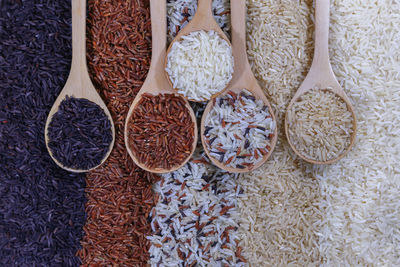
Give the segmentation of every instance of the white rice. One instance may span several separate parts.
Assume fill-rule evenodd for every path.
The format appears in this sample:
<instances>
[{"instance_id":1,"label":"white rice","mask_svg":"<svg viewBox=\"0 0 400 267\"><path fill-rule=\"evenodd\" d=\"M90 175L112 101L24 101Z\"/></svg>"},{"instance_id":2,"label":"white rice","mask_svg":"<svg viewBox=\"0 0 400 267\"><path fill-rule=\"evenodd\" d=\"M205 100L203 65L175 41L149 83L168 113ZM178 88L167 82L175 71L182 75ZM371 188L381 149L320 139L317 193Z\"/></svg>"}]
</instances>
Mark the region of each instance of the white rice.
<instances>
[{"instance_id":1,"label":"white rice","mask_svg":"<svg viewBox=\"0 0 400 267\"><path fill-rule=\"evenodd\" d=\"M244 169L248 167L251 169L265 157L271 149L271 140L275 131L276 123L272 118L269 109L261 99L256 99L252 93L244 89L239 95L232 92L216 98L212 107L205 120L205 130L204 135L206 140L206 144L211 156L220 162L230 167L237 169Z\"/></svg>"},{"instance_id":2,"label":"white rice","mask_svg":"<svg viewBox=\"0 0 400 267\"><path fill-rule=\"evenodd\" d=\"M232 49L229 43L221 37L214 31L202 31L202 30L189 33L173 44L167 56L166 70L175 89L180 94L192 101L205 101L210 100L212 96L224 90L232 78L234 62L232 54Z\"/></svg>"},{"instance_id":3,"label":"white rice","mask_svg":"<svg viewBox=\"0 0 400 267\"><path fill-rule=\"evenodd\" d=\"M340 83L354 104L359 127L355 147L344 159L331 166L314 167L296 158L282 135L270 160L260 169L238 179L247 194L239 202L242 220L239 229L245 256L252 266L400 266L400 201L400 118L400 55L396 44L400 43L400 32L396 29L400 22L400 1L368 1L334 0L331 4L330 52L333 69ZM248 52L257 77L269 95L277 114L278 124L282 125L284 113L288 103L298 88L309 68L313 49L312 1L278 1L248 0Z\"/></svg>"},{"instance_id":4,"label":"white rice","mask_svg":"<svg viewBox=\"0 0 400 267\"><path fill-rule=\"evenodd\" d=\"M323 199L318 208L324 213L318 233L320 238L319 249L324 260L324 266L400 266L400 89L400 55L399 51L400 35L398 28L400 24L400 1L365 1L335 0L332 5L331 30L330 40L332 65L339 81L347 90L346 92L354 102L358 124L357 139L354 149L345 157L332 167L310 169L315 177L321 179L320 188Z\"/></svg>"},{"instance_id":5,"label":"white rice","mask_svg":"<svg viewBox=\"0 0 400 267\"><path fill-rule=\"evenodd\" d=\"M289 138L292 144L299 153L308 159L324 162L336 159L348 149L354 129L353 128L353 118L352 114L348 109L346 102L329 88L325 89L313 88L305 93L293 104L288 112L287 118Z\"/></svg>"}]
</instances>

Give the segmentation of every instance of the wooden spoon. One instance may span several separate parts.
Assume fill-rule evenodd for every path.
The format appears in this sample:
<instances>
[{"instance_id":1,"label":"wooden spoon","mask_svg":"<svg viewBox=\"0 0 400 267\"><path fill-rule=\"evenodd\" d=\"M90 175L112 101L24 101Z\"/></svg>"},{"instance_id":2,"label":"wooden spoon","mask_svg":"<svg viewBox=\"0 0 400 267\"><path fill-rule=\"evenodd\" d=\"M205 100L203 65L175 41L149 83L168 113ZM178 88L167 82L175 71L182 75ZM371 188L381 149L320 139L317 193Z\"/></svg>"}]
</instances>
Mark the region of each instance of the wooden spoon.
<instances>
[{"instance_id":1,"label":"wooden spoon","mask_svg":"<svg viewBox=\"0 0 400 267\"><path fill-rule=\"evenodd\" d=\"M239 94L245 89L252 93L257 99L261 99L268 108L272 118L275 122L275 117L269 102L253 74L247 57L246 44L246 0L231 0L231 11L232 33L233 54L235 61L234 74L230 85L223 94L225 95L230 91ZM213 106L213 101L210 101L207 105L202 117L201 124L201 138L203 146L207 155L216 166L229 172L238 173L244 173L255 169L261 166L270 156L275 147L277 140L277 129L275 126L274 134L270 146L271 148L268 153L264 155L262 160L250 168L240 169L227 166L211 156L206 143L206 139L204 135L205 127L205 121Z\"/></svg>"},{"instance_id":2,"label":"wooden spoon","mask_svg":"<svg viewBox=\"0 0 400 267\"><path fill-rule=\"evenodd\" d=\"M195 114L188 101L185 99L186 105L190 113L194 125L194 138L190 156L181 164L170 169L165 169L157 168L151 169L140 162L131 149L129 145L128 130L129 132L129 121L137 104L145 93L153 95L168 94L174 94L178 96L168 82L164 74L164 62L165 56L167 27L166 20L166 0L158 1L160 0L151 0L150 3L151 18L152 38L152 52L151 63L148 74L144 83L131 105L125 123L125 144L129 154L135 163L137 165L144 170L155 173L166 173L174 171L180 168L187 163L196 148L198 133Z\"/></svg>"},{"instance_id":3,"label":"wooden spoon","mask_svg":"<svg viewBox=\"0 0 400 267\"><path fill-rule=\"evenodd\" d=\"M309 163L318 164L331 164L343 158L350 150L354 144L357 126L356 119L352 104L337 80L332 69L329 57L328 41L329 37L329 26L330 4L330 0L316 0L316 6L315 11L316 15L315 22L315 44L313 61L308 74L288 106L285 119L285 131L289 144L295 153L301 158ZM288 114L294 103L303 95L316 87L322 90L329 88L336 94L343 99L347 106L353 117L353 131L350 143L347 149L337 158L323 162L310 159L306 157L296 150L289 137L288 127L289 129Z\"/></svg>"},{"instance_id":4,"label":"wooden spoon","mask_svg":"<svg viewBox=\"0 0 400 267\"><path fill-rule=\"evenodd\" d=\"M90 79L87 68L86 59L86 0L72 0L72 61L70 73L66 83L63 89L53 105L47 118L45 129L45 142L50 155L57 165L66 170L73 172L86 172L96 168L106 161L111 152L115 139L115 132L111 115L105 104L97 92ZM73 169L66 167L54 157L52 152L49 148L48 127L54 114L58 111L60 103L67 97L65 96L72 96L76 98L83 98L87 99L101 107L110 121L113 138L108 151L104 158L99 165L87 170L81 169Z\"/></svg>"},{"instance_id":5,"label":"wooden spoon","mask_svg":"<svg viewBox=\"0 0 400 267\"><path fill-rule=\"evenodd\" d=\"M173 87L173 84L168 74L165 70L168 60L167 55L169 54L172 47L174 43L179 41L184 36L196 31L214 31L230 45L231 45L230 41L223 31L221 29L215 19L212 12L212 0L198 0L197 10L193 18L184 28L180 30L176 36L170 44L168 48L165 56L164 71L168 81L171 87ZM211 96L211 99L216 97L226 90L221 90L221 91ZM203 101L196 101L190 98L190 101L195 102L205 102ZM229 83L225 86L228 87ZM174 90L178 91L175 87Z\"/></svg>"}]
</instances>

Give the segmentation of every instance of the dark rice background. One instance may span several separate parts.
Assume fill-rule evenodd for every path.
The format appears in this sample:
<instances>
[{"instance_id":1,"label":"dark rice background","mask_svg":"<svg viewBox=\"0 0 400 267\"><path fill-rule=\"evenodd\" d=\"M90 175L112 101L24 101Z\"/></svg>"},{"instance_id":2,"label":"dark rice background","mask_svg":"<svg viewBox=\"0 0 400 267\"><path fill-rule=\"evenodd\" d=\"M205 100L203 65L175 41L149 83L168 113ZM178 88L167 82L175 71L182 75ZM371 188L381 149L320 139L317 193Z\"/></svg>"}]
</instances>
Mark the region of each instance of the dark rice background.
<instances>
[{"instance_id":1,"label":"dark rice background","mask_svg":"<svg viewBox=\"0 0 400 267\"><path fill-rule=\"evenodd\" d=\"M49 157L44 141L44 127L47 115L54 101L64 85L69 71L71 52L71 26L70 1L49 1L37 0L16 1L0 0L0 179L0 266L76 266L81 262L75 255L78 250L85 218L84 208L85 200L84 190L85 182L83 174L79 175L66 172L56 166Z\"/></svg>"}]
</instances>

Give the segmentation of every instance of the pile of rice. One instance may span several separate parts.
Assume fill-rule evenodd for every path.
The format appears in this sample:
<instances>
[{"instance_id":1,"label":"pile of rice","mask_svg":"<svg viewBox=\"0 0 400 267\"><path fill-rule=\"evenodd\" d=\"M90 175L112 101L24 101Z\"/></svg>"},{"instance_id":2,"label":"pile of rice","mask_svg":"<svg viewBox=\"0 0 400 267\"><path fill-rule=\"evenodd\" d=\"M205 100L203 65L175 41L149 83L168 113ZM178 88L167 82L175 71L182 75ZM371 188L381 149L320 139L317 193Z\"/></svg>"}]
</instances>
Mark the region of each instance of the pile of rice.
<instances>
[{"instance_id":1,"label":"pile of rice","mask_svg":"<svg viewBox=\"0 0 400 267\"><path fill-rule=\"evenodd\" d=\"M333 0L331 4L330 48L332 65L337 78L354 105L358 124L357 141L352 151L336 164L320 167L309 165L295 156L282 134L270 160L262 167L250 174L241 176L239 181L245 191L245 196L238 201L242 219L239 232L245 258L253 266L400 266L400 170L399 166L400 158L400 66L400 56L397 45L400 41L400 34L397 29L400 22L400 1L369 1ZM290 100L300 85L311 64L313 47L313 1L276 1L252 0L248 3L248 52L255 74L273 103L282 133L283 115Z\"/></svg>"},{"instance_id":2,"label":"pile of rice","mask_svg":"<svg viewBox=\"0 0 400 267\"><path fill-rule=\"evenodd\" d=\"M154 190L161 197L152 212L151 226L154 234L148 238L152 243L150 250L150 265L155 266L160 265L168 266L244 266L245 261L241 255L241 249L238 245L237 228L238 215L236 209L237 199L243 192L236 183L236 179L229 174L218 171L210 165L201 161L193 161L176 171L168 174L164 174L162 180L156 184Z\"/></svg>"},{"instance_id":3,"label":"pile of rice","mask_svg":"<svg viewBox=\"0 0 400 267\"><path fill-rule=\"evenodd\" d=\"M400 36L398 29L400 22L400 1L365 1L335 0L332 7L331 30L331 61L339 82L346 90L354 104L358 124L357 139L354 147L347 156L334 165L323 168L309 169L320 182L320 190L323 200L318 207L324 214L318 234L320 238L319 249L326 266L400 266L400 113L400 54L399 50Z\"/></svg>"},{"instance_id":4,"label":"pile of rice","mask_svg":"<svg viewBox=\"0 0 400 267\"><path fill-rule=\"evenodd\" d=\"M273 138L276 127L276 123L271 116L269 108L261 99L256 99L252 93L245 89L238 94L230 91L225 95L216 98L210 111L205 119L205 128L204 132L205 142L211 157L227 166L238 170L243 169L251 169L265 158L265 157L271 149L271 139Z\"/></svg>"},{"instance_id":5,"label":"pile of rice","mask_svg":"<svg viewBox=\"0 0 400 267\"><path fill-rule=\"evenodd\" d=\"M177 92L192 101L205 101L210 100L212 96L224 90L232 78L234 63L231 46L227 41L220 37L218 33L214 31L201 31L192 32L187 35L182 36L180 40L174 42L167 56L166 70L173 85Z\"/></svg>"},{"instance_id":6,"label":"pile of rice","mask_svg":"<svg viewBox=\"0 0 400 267\"><path fill-rule=\"evenodd\" d=\"M313 27L311 17L312 11L312 1L294 1L290 0L276 1L253 0L248 2L247 41L248 55L253 71L261 86L267 94L276 115L278 131L278 141L274 151L268 161L255 171L241 176L238 180L245 192L244 197L240 198L238 203L241 215L239 234L243 248L243 254L251 266L318 266L322 261L318 245L319 238L317 232L323 215L318 206L321 199L318 180L310 174L305 172L305 164L294 155L286 140L283 129L284 115L291 99L305 77L312 59L313 45L312 39Z\"/></svg>"},{"instance_id":7,"label":"pile of rice","mask_svg":"<svg viewBox=\"0 0 400 267\"><path fill-rule=\"evenodd\" d=\"M313 88L301 96L291 107L287 114L289 140L296 150L307 159L323 162L336 159L348 149L354 129L353 128L353 115L348 109L346 102L329 88L325 89Z\"/></svg>"}]
</instances>

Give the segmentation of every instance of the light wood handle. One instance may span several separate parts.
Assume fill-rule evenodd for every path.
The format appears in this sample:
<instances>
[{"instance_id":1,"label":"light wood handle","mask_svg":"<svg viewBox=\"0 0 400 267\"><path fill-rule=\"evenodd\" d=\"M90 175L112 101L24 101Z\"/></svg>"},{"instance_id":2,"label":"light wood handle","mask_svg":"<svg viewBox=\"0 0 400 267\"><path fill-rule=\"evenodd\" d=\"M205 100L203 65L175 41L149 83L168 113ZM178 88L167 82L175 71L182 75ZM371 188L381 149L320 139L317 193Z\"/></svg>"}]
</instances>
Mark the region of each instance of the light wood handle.
<instances>
[{"instance_id":1,"label":"light wood handle","mask_svg":"<svg viewBox=\"0 0 400 267\"><path fill-rule=\"evenodd\" d=\"M83 68L83 72L87 73L86 56L86 0L72 0L72 68L73 70L75 65L76 69L80 68L79 67Z\"/></svg>"},{"instance_id":2,"label":"light wood handle","mask_svg":"<svg viewBox=\"0 0 400 267\"><path fill-rule=\"evenodd\" d=\"M232 26L232 39L233 53L235 60L235 72L241 73L250 66L248 60L246 46L246 0L231 0L234 1L231 5L231 16L233 19L231 20Z\"/></svg>"},{"instance_id":3,"label":"light wood handle","mask_svg":"<svg viewBox=\"0 0 400 267\"><path fill-rule=\"evenodd\" d=\"M212 10L212 0L198 0L197 3L197 10L195 14L195 17L199 16L200 17L206 18L213 17Z\"/></svg>"},{"instance_id":4,"label":"light wood handle","mask_svg":"<svg viewBox=\"0 0 400 267\"><path fill-rule=\"evenodd\" d=\"M167 32L166 13L166 0L151 0L150 3L151 27L152 31L152 46L151 67L150 71L154 71L160 75L164 72L164 64L161 62L154 62L157 60L162 60L165 58L166 50L166 36ZM159 18L161 19L154 19Z\"/></svg>"},{"instance_id":5,"label":"light wood handle","mask_svg":"<svg viewBox=\"0 0 400 267\"><path fill-rule=\"evenodd\" d=\"M330 66L328 42L329 42L329 27L330 5L330 0L316 0L315 17L315 40L314 57L312 65L315 67Z\"/></svg>"}]
</instances>

